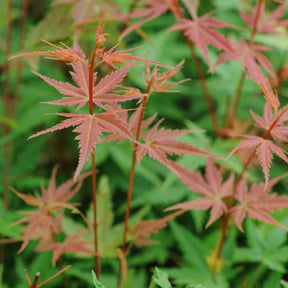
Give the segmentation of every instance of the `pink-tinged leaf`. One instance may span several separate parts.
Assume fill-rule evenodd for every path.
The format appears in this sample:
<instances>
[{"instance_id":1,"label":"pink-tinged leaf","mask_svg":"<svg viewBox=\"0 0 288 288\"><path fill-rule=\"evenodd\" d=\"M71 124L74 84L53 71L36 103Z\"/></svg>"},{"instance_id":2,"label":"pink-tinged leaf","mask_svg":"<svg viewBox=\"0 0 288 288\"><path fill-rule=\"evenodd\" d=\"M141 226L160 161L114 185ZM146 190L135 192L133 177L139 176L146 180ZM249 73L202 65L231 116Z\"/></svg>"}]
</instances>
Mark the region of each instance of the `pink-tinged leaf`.
<instances>
[{"instance_id":1,"label":"pink-tinged leaf","mask_svg":"<svg viewBox=\"0 0 288 288\"><path fill-rule=\"evenodd\" d=\"M224 22L211 17L210 18L211 13L208 13L200 17L192 20L182 19L179 23L172 26L168 31L179 30L183 30L186 37L188 37L201 51L211 70L212 70L211 62L209 57L207 48L209 44L219 50L224 50L225 52L233 54L232 42L227 38L226 38L219 32L215 29L226 27L234 28L235 27Z\"/></svg>"},{"instance_id":2,"label":"pink-tinged leaf","mask_svg":"<svg viewBox=\"0 0 288 288\"><path fill-rule=\"evenodd\" d=\"M54 267L55 266L57 261L64 253L83 253L93 255L100 255L89 248L86 248L93 245L90 241L82 240L81 237L82 237L84 233L82 232L74 235L70 235L65 238L64 242L60 243L61 242L55 242L40 248L38 251L51 250L53 251L52 263Z\"/></svg>"},{"instance_id":3,"label":"pink-tinged leaf","mask_svg":"<svg viewBox=\"0 0 288 288\"><path fill-rule=\"evenodd\" d=\"M42 41L56 49L56 51L45 51L33 52L21 53L13 56L8 59L12 59L20 57L24 57L34 55L38 55L47 56L46 58L59 61L72 62L77 62L79 61L83 63L88 66L89 65L86 61L81 50L77 48L78 46L74 49L73 49L69 47L63 43L61 43L63 47L58 46L44 40L42 40Z\"/></svg>"},{"instance_id":4,"label":"pink-tinged leaf","mask_svg":"<svg viewBox=\"0 0 288 288\"><path fill-rule=\"evenodd\" d=\"M119 84L126 76L131 66L126 65L118 70L115 71L106 76L100 80L93 90L93 100L94 104L98 106L103 107L104 106L100 103L111 104L130 100L141 97L141 93L130 93L129 95L129 88L125 94L125 90L124 90L117 92L120 93L124 95L115 94L116 92L114 93L109 93L119 86Z\"/></svg>"},{"instance_id":5,"label":"pink-tinged leaf","mask_svg":"<svg viewBox=\"0 0 288 288\"><path fill-rule=\"evenodd\" d=\"M44 246L51 241L51 233L44 233L44 231L53 231L53 233L59 233L61 230L61 222L62 220L64 207L72 208L76 205L67 203L79 190L82 184L82 182L87 176L91 174L90 172L82 174L78 179L78 183L75 183L74 179L71 179L65 182L58 187L57 188L55 179L57 171L57 167L55 167L52 172L48 187L41 186L41 193L39 196L35 197L31 195L25 195L13 189L13 192L29 205L37 206L39 210L33 211L23 211L27 216L13 223L13 225L28 223L25 229L23 240L24 240L18 253L22 252L29 243L31 239L40 239L40 246ZM56 218L54 212L58 212Z\"/></svg>"},{"instance_id":6,"label":"pink-tinged leaf","mask_svg":"<svg viewBox=\"0 0 288 288\"><path fill-rule=\"evenodd\" d=\"M229 52L225 51L220 55L214 67L227 61L232 61L230 60L238 61L248 73L249 77L255 81L259 85L265 88L265 90L269 90L269 83L264 75L261 70L261 67L265 69L271 76L273 81L277 81L277 76L271 64L267 58L261 53L271 49L263 45L255 44L246 42L243 38L240 43L234 43L234 53Z\"/></svg>"},{"instance_id":7,"label":"pink-tinged leaf","mask_svg":"<svg viewBox=\"0 0 288 288\"><path fill-rule=\"evenodd\" d=\"M133 63L136 62L143 62L157 65L166 67L168 66L158 62L157 62L146 59L142 59L142 58L138 56L134 56L128 52L130 52L140 47L137 47L125 50L115 51L115 49L121 44L117 44L107 51L105 51L105 48L100 48L96 50L96 53L99 58L104 62L116 69L118 69L118 68L114 63L118 64L131 65L137 65Z\"/></svg>"},{"instance_id":8,"label":"pink-tinged leaf","mask_svg":"<svg viewBox=\"0 0 288 288\"><path fill-rule=\"evenodd\" d=\"M270 135L275 139L282 140L280 141L288 142L288 127L286 122L288 121L288 110L287 106L277 111L273 110L270 105L267 102L264 108L263 117L263 119L252 111L250 111L251 114L257 124L256 125L257 128L262 129L266 131L269 130L273 123L276 121L276 125L275 123L274 126L270 131Z\"/></svg>"},{"instance_id":9,"label":"pink-tinged leaf","mask_svg":"<svg viewBox=\"0 0 288 288\"><path fill-rule=\"evenodd\" d=\"M151 73L150 67L147 63L146 68L146 75L144 75L144 79L146 83L147 87L149 87L150 95L153 91L162 93L177 92L176 90L167 90L167 89L179 84L180 84L190 79L185 79L180 81L174 82L165 82L175 76L182 68L184 63L184 59L173 68L172 68L163 73L159 73L157 66L155 67L154 68Z\"/></svg>"},{"instance_id":10,"label":"pink-tinged leaf","mask_svg":"<svg viewBox=\"0 0 288 288\"><path fill-rule=\"evenodd\" d=\"M77 109L81 108L87 104L89 100L89 68L81 62L79 62L72 65L74 71L70 73L78 87L66 82L66 83L54 80L35 72L34 73L67 97L46 103L54 105L69 106L79 105ZM131 93L131 89L126 89L113 93L113 90L117 88L119 84L126 76L131 66L127 65L111 73L103 78L95 85L97 73L94 73L93 78L93 101L95 105L104 108L103 104L111 104L130 100L141 97L142 93Z\"/></svg>"},{"instance_id":11,"label":"pink-tinged leaf","mask_svg":"<svg viewBox=\"0 0 288 288\"><path fill-rule=\"evenodd\" d=\"M147 154L152 158L157 160L161 163L169 168L169 162L165 154L173 155L171 154L182 155L198 155L211 157L215 157L215 156L207 152L202 151L194 146L178 140L173 139L177 137L188 133L195 132L191 130L173 130L161 128L158 131L158 127L163 120L159 120L147 133L143 133L142 136L144 143L141 143L136 149L136 154L138 162L140 163L141 159Z\"/></svg>"},{"instance_id":12,"label":"pink-tinged leaf","mask_svg":"<svg viewBox=\"0 0 288 288\"><path fill-rule=\"evenodd\" d=\"M147 220L139 222L135 227L132 232L132 236L131 239L135 244L137 246L145 246L158 243L148 238L150 235L156 233L161 229L165 227L166 227L168 222L171 221L183 213L182 211L178 211L159 219L155 220Z\"/></svg>"},{"instance_id":13,"label":"pink-tinged leaf","mask_svg":"<svg viewBox=\"0 0 288 288\"><path fill-rule=\"evenodd\" d=\"M238 228L243 232L242 224L246 216L248 216L251 218L274 225L276 225L288 231L288 228L284 226L278 222L268 213L278 209L288 208L288 196L278 196L274 193L268 194L272 188L279 180L283 178L282 176L276 178L271 180L268 184L264 183L256 184L252 185L248 193L247 180L243 179L240 183L238 187L237 192L235 198L240 203L232 208L232 216Z\"/></svg>"},{"instance_id":14,"label":"pink-tinged leaf","mask_svg":"<svg viewBox=\"0 0 288 288\"><path fill-rule=\"evenodd\" d=\"M194 201L188 202L188 201L177 204L170 207L166 210L173 210L178 209L185 210L198 209L207 210L211 208L210 214L210 218L206 226L207 227L213 223L225 213L229 210L224 200L225 198L230 196L232 192L234 180L234 174L232 174L226 181L222 183L222 178L220 174L212 160L208 158L206 168L206 179L204 179L202 175L192 170L192 171L187 170L186 168L178 164L171 161L170 160L173 170L176 174L182 181L185 184L192 190L202 195L203 196L198 198Z\"/></svg>"},{"instance_id":15,"label":"pink-tinged leaf","mask_svg":"<svg viewBox=\"0 0 288 288\"><path fill-rule=\"evenodd\" d=\"M112 104L114 105L108 105L107 110L109 112L113 113L119 117L121 121L122 121L127 124L127 128L128 127L131 134L136 135L138 127L139 119L140 115L141 117L141 112L142 108L137 108L128 119L128 115L126 110L123 110L121 106L116 104ZM110 142L114 141L118 141L122 142L126 140L126 136L124 139L121 135L111 134L101 139L97 142L99 143ZM154 114L154 115L146 119L141 122L140 134L141 136L144 131L144 130L148 128L156 118L158 114Z\"/></svg>"},{"instance_id":16,"label":"pink-tinged leaf","mask_svg":"<svg viewBox=\"0 0 288 288\"><path fill-rule=\"evenodd\" d=\"M280 104L277 92L276 89L274 92L273 90L270 83L268 79L267 80L266 78L262 80L260 84L266 100L271 106L272 107L276 110L279 108Z\"/></svg>"},{"instance_id":17,"label":"pink-tinged leaf","mask_svg":"<svg viewBox=\"0 0 288 288\"><path fill-rule=\"evenodd\" d=\"M248 148L255 147L257 155L262 167L264 173L266 185L269 181L269 172L273 156L273 153L280 157L282 159L287 163L288 163L288 159L286 155L285 154L286 152L282 149L276 145L270 140L266 139L261 138L263 137L254 136L242 135L244 137L249 139L247 140L246 140L241 143L233 149L230 153L227 158L228 158L233 154L240 149L244 149Z\"/></svg>"},{"instance_id":18,"label":"pink-tinged leaf","mask_svg":"<svg viewBox=\"0 0 288 288\"><path fill-rule=\"evenodd\" d=\"M260 9L260 14L258 17L257 28L257 32L264 33L279 33L278 27L284 27L288 26L288 21L287 19L283 20L279 20L282 18L285 11L285 4L280 5L271 13L270 13L268 17L265 17L265 3L263 2ZM259 5L256 5L253 10L251 15L241 10L239 10L240 15L245 23L252 28L254 27L254 23L255 23L258 6Z\"/></svg>"},{"instance_id":19,"label":"pink-tinged leaf","mask_svg":"<svg viewBox=\"0 0 288 288\"><path fill-rule=\"evenodd\" d=\"M120 41L121 40L134 30L138 28L145 23L150 21L155 18L159 17L160 15L165 14L168 10L172 8L173 2L172 0L158 0L156 1L152 0L148 0L143 8L135 9L130 13L126 15L126 19L128 19L144 17L143 19L133 24L123 31L120 37Z\"/></svg>"},{"instance_id":20,"label":"pink-tinged leaf","mask_svg":"<svg viewBox=\"0 0 288 288\"><path fill-rule=\"evenodd\" d=\"M78 165L74 177L75 179L79 176L80 172L87 161L89 156L94 149L96 142L101 138L99 138L102 132L105 132L118 134L122 137L130 140L135 142L135 140L130 133L129 129L126 124L121 121L117 115L107 112L108 113L92 114L94 115L79 113L80 114L72 113L55 113L58 115L68 118L53 127L37 133L29 137L28 139L32 138L51 132L74 126L77 126L73 131L79 134L76 138L79 142L80 155Z\"/></svg>"}]
</instances>

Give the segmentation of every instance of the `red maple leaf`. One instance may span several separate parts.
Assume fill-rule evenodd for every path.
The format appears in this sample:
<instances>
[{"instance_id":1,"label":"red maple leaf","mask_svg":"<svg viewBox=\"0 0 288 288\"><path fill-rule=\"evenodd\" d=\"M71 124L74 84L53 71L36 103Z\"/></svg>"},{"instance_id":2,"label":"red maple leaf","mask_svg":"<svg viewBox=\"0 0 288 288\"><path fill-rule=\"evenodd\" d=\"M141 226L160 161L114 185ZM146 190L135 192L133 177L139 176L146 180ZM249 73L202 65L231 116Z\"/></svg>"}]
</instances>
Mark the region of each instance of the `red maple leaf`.
<instances>
[{"instance_id":1,"label":"red maple leaf","mask_svg":"<svg viewBox=\"0 0 288 288\"><path fill-rule=\"evenodd\" d=\"M40 238L40 242L45 246L50 239L50 233L44 233L44 231L50 231L56 234L61 231L61 222L64 208L74 208L76 204L69 204L67 203L79 190L85 177L86 177L91 173L83 173L78 179L78 185L72 178L56 188L56 180L57 166L53 170L48 187L41 186L41 195L36 196L19 193L19 192L13 189L14 193L29 205L35 206L39 209L35 211L26 211L20 212L27 215L27 216L13 223L13 225L24 223L29 223L25 228L25 233L24 240L18 253L22 252L28 244L30 240L36 237ZM52 213L58 212L56 217ZM36 233L40 231L40 233Z\"/></svg>"},{"instance_id":2,"label":"red maple leaf","mask_svg":"<svg viewBox=\"0 0 288 288\"><path fill-rule=\"evenodd\" d=\"M259 44L249 43L242 38L240 43L234 43L234 53L227 51L221 53L214 67L228 61L234 60L239 62L243 66L244 70L248 72L248 76L256 83L261 86L266 98L270 105L276 109L278 108L280 104L278 99L277 94L273 93L273 90L268 80L261 71L261 67L265 69L272 77L272 81L277 82L277 76L270 62L262 53L271 50L267 47Z\"/></svg>"},{"instance_id":3,"label":"red maple leaf","mask_svg":"<svg viewBox=\"0 0 288 288\"><path fill-rule=\"evenodd\" d=\"M191 130L175 130L160 128L158 131L158 127L163 120L163 119L155 124L148 132L142 134L142 136L144 143L139 143L139 146L137 146L136 151L137 160L140 164L141 159L147 154L152 158L157 160L165 166L170 167L166 154L173 155L171 154L182 155L187 155L191 154L193 155L210 156L215 157L215 156L207 152L202 151L194 146L178 140L173 139L177 137L188 133L195 132Z\"/></svg>"},{"instance_id":4,"label":"red maple leaf","mask_svg":"<svg viewBox=\"0 0 288 288\"><path fill-rule=\"evenodd\" d=\"M73 126L77 126L73 131L79 134L76 138L79 142L80 155L78 165L75 173L74 180L79 176L80 172L87 161L89 156L95 147L96 142L100 139L101 132L107 132L119 134L123 137L132 141L136 141L135 140L130 133L128 128L126 124L119 119L115 114L107 112L108 113L102 113L90 115L91 114L78 113L56 113L54 114L69 118L60 122L62 123L57 124L51 128L39 132L29 137L29 139L33 138L46 133L64 129Z\"/></svg>"},{"instance_id":5,"label":"red maple leaf","mask_svg":"<svg viewBox=\"0 0 288 288\"><path fill-rule=\"evenodd\" d=\"M100 48L96 50L96 55L104 62L112 67L116 69L118 69L118 67L113 63L119 64L123 64L127 65L127 64L131 65L135 65L134 62L143 62L157 65L167 67L169 66L157 62L146 59L142 59L142 58L138 56L134 56L127 52L130 52L134 50L140 48L138 47L137 47L125 50L115 51L115 49L121 44L118 44L109 49L109 50L105 51L105 48Z\"/></svg>"},{"instance_id":6,"label":"red maple leaf","mask_svg":"<svg viewBox=\"0 0 288 288\"><path fill-rule=\"evenodd\" d=\"M168 31L179 30L183 30L185 35L200 49L204 57L208 64L212 69L211 64L208 52L207 46L210 44L217 49L226 51L228 53L235 53L232 47L232 43L229 39L225 37L219 32L216 29L227 27L233 28L235 27L224 22L211 17L211 13L208 13L199 17L197 17L194 12L192 16L192 20L185 19L181 19L179 23L174 25L168 29Z\"/></svg>"},{"instance_id":7,"label":"red maple leaf","mask_svg":"<svg viewBox=\"0 0 288 288\"><path fill-rule=\"evenodd\" d=\"M88 65L85 58L83 53L77 43L75 43L75 48L73 49L63 43L60 44L64 47L61 47L44 40L41 40L45 43L51 46L56 49L56 51L50 50L52 51L40 51L32 52L20 53L9 58L9 60L20 57L24 57L34 55L39 55L46 56L47 59L50 59L58 61L72 62L76 62L80 61L84 64Z\"/></svg>"},{"instance_id":8,"label":"red maple leaf","mask_svg":"<svg viewBox=\"0 0 288 288\"><path fill-rule=\"evenodd\" d=\"M131 134L136 135L138 127L139 119L141 115L141 108L136 109L131 115L128 120L128 115L127 111L122 109L121 105L115 104L107 106L107 110L108 112L112 112L118 116L121 120L122 121L127 124L127 128L128 127ZM96 143L101 143L114 141L118 141L122 142L127 139L121 136L122 135L111 134L101 139ZM140 135L142 135L142 132L150 126L157 116L157 114L154 115L146 119L141 122Z\"/></svg>"},{"instance_id":9,"label":"red maple leaf","mask_svg":"<svg viewBox=\"0 0 288 288\"><path fill-rule=\"evenodd\" d=\"M151 73L150 65L146 64L146 75L144 75L144 79L146 84L149 89L149 95L153 92L165 93L178 92L175 90L167 90L167 89L182 83L190 79L185 79L180 81L172 82L165 82L169 79L173 77L182 69L184 62L184 60L183 60L174 67L164 72L160 73L158 68L159 67L155 66Z\"/></svg>"},{"instance_id":10,"label":"red maple leaf","mask_svg":"<svg viewBox=\"0 0 288 288\"><path fill-rule=\"evenodd\" d=\"M247 70L249 77L253 79L259 85L264 82L263 77L265 78L260 69L261 65L276 81L277 76L272 66L269 61L262 53L263 52L270 51L270 49L264 45L249 43L242 38L240 43L234 43L234 53L227 52L223 52L219 57L215 65L216 66L227 61L234 60L239 61L242 66Z\"/></svg>"},{"instance_id":11,"label":"red maple leaf","mask_svg":"<svg viewBox=\"0 0 288 288\"><path fill-rule=\"evenodd\" d=\"M135 244L137 246L145 246L157 243L149 238L150 235L156 233L161 229L166 227L168 222L171 221L183 213L182 211L178 211L159 219L153 220L145 220L138 223L137 224L133 230L131 230L131 239Z\"/></svg>"},{"instance_id":12,"label":"red maple leaf","mask_svg":"<svg viewBox=\"0 0 288 288\"><path fill-rule=\"evenodd\" d=\"M182 166L177 163L171 161L171 165L173 168L173 170L182 181L184 183L193 191L202 195L202 196L193 201L188 201L177 204L170 207L165 210L172 210L179 209L187 211L193 209L200 209L207 210L211 208L210 214L210 218L206 226L207 227L214 222L226 212L229 210L225 202L225 198L231 196L233 187L234 179L234 174L232 174L226 181L222 183L222 178L220 174L212 160L208 158L206 168L205 179L201 174L196 172L192 170L190 171L186 168Z\"/></svg>"},{"instance_id":13,"label":"red maple leaf","mask_svg":"<svg viewBox=\"0 0 288 288\"><path fill-rule=\"evenodd\" d=\"M173 11L174 7L174 3L172 3L176 1L170 0L159 0L155 1L153 0L149 0L144 3L145 6L141 8L135 9L132 12L125 16L126 19L128 19L144 17L143 19L133 24L127 28L123 31L120 37L121 40L131 32L139 27L145 23L152 20L153 19L158 17L161 15L166 13L169 9Z\"/></svg>"},{"instance_id":14,"label":"red maple leaf","mask_svg":"<svg viewBox=\"0 0 288 288\"><path fill-rule=\"evenodd\" d=\"M271 140L265 139L261 137L255 136L243 135L241 136L249 139L247 140L246 140L241 143L233 149L230 153L227 158L228 158L233 154L240 149L245 149L253 147L255 147L257 155L262 167L264 173L265 179L266 184L268 184L269 178L269 172L273 156L273 153L280 157L282 159L287 163L288 163L288 159L286 155L285 156L286 151L274 144Z\"/></svg>"},{"instance_id":15,"label":"red maple leaf","mask_svg":"<svg viewBox=\"0 0 288 288\"><path fill-rule=\"evenodd\" d=\"M47 245L43 245L37 248L37 251L53 250L52 265L55 266L57 261L61 256L62 254L67 253L84 253L92 255L100 255L89 248L87 247L92 246L92 242L81 239L82 235L87 232L85 230L84 233L82 232L72 235L68 235L63 242L57 242L51 243Z\"/></svg>"},{"instance_id":16,"label":"red maple leaf","mask_svg":"<svg viewBox=\"0 0 288 288\"><path fill-rule=\"evenodd\" d=\"M283 111L288 109L285 106L284 108L277 111L273 110L267 102L264 108L263 118L259 116L252 111L250 111L251 114L257 124L256 125L257 128L262 129L266 131L269 130L273 123L276 121L276 123L272 129L271 128L270 134L274 139L278 139L285 142L288 142L288 128L286 124L286 123L288 119L288 111Z\"/></svg>"},{"instance_id":17,"label":"red maple leaf","mask_svg":"<svg viewBox=\"0 0 288 288\"><path fill-rule=\"evenodd\" d=\"M265 17L265 3L263 2L262 1L260 9L260 13L257 19L257 32L264 33L279 33L278 28L280 27L284 27L288 26L288 21L287 19L283 20L279 20L282 18L285 11L286 4L282 4L277 7L272 13L270 13L268 17ZM258 7L258 5L255 5L251 15L241 10L239 10L240 15L245 23L253 29L254 25L256 18Z\"/></svg>"},{"instance_id":18,"label":"red maple leaf","mask_svg":"<svg viewBox=\"0 0 288 288\"><path fill-rule=\"evenodd\" d=\"M74 82L78 85L78 87L66 82L66 83L54 80L35 72L34 73L67 97L57 100L45 103L64 106L73 106L78 105L78 109L84 107L89 101L89 69L85 64L78 62L72 65L74 72L71 72ZM119 69L100 79L98 83L95 85L97 73L94 73L93 84L93 101L95 105L104 108L103 104L109 104L127 101L140 97L142 93L128 93L129 89L116 92L112 91L117 88L119 84L124 78L128 72L131 66L127 65Z\"/></svg>"},{"instance_id":19,"label":"red maple leaf","mask_svg":"<svg viewBox=\"0 0 288 288\"><path fill-rule=\"evenodd\" d=\"M284 228L286 231L288 228L284 226L275 220L268 212L271 212L276 209L288 208L288 197L283 195L278 196L274 193L268 194L272 188L283 176L281 176L271 180L268 184L266 183L255 184L251 186L251 187L248 193L247 181L244 177L237 188L235 199L239 201L239 204L233 207L231 211L233 219L240 230L243 231L242 227L242 223L246 216L264 222Z\"/></svg>"}]
</instances>

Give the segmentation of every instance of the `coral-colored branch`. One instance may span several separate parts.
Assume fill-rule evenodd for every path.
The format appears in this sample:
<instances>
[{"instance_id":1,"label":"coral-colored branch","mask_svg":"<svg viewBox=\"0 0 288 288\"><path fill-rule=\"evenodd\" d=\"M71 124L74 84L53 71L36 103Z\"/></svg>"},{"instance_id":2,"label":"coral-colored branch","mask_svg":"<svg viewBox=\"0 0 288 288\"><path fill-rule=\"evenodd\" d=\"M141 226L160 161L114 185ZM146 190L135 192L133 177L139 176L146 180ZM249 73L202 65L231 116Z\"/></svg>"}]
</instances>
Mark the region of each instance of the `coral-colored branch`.
<instances>
[{"instance_id":1,"label":"coral-colored branch","mask_svg":"<svg viewBox=\"0 0 288 288\"><path fill-rule=\"evenodd\" d=\"M250 39L250 43L251 45L254 41L255 36L257 32L258 21L260 16L261 7L263 3L263 0L259 0L258 3L256 14L255 21L254 21L252 33Z\"/></svg>"},{"instance_id":2,"label":"coral-colored branch","mask_svg":"<svg viewBox=\"0 0 288 288\"><path fill-rule=\"evenodd\" d=\"M101 271L101 267L100 258L98 255L98 234L97 205L97 184L96 171L95 156L95 152L91 152L92 162L92 180L93 214L93 222L94 244L94 250L96 254L94 257L94 261L95 271L97 278L100 279ZM93 114L93 83L94 69L94 65L96 54L95 52L98 47L97 41L96 43L93 52L92 58L89 69L89 112L92 116Z\"/></svg>"},{"instance_id":3,"label":"coral-colored branch","mask_svg":"<svg viewBox=\"0 0 288 288\"><path fill-rule=\"evenodd\" d=\"M135 171L136 161L136 152L137 144L135 144L133 151L133 155L130 173L128 190L127 195L126 204L126 208L124 224L124 228L122 244L122 250L125 255L127 236L129 229L129 225L130 209L133 191L133 187ZM148 98L148 96L145 96L143 100L137 128L136 136L136 140L138 141L140 136L142 120L143 120L144 112ZM118 287L120 287L121 281L121 264L120 267L118 275L117 286ZM148 94L150 89L151 83L153 80L152 78L146 90L146 94Z\"/></svg>"},{"instance_id":4,"label":"coral-colored branch","mask_svg":"<svg viewBox=\"0 0 288 288\"><path fill-rule=\"evenodd\" d=\"M216 114L216 113L213 102L208 89L206 83L205 77L198 58L195 51L194 45L187 37L187 42L190 48L192 55L193 59L195 63L200 82L204 95L208 108L209 113L212 123L215 132L217 136L221 136L221 133L220 128Z\"/></svg>"},{"instance_id":5,"label":"coral-colored branch","mask_svg":"<svg viewBox=\"0 0 288 288\"><path fill-rule=\"evenodd\" d=\"M235 123L235 120L241 97L242 90L246 76L246 73L243 71L240 78L237 88L235 97L233 105L231 115L230 113L230 117L228 117L228 120L226 124L226 127L229 126L233 128Z\"/></svg>"}]
</instances>

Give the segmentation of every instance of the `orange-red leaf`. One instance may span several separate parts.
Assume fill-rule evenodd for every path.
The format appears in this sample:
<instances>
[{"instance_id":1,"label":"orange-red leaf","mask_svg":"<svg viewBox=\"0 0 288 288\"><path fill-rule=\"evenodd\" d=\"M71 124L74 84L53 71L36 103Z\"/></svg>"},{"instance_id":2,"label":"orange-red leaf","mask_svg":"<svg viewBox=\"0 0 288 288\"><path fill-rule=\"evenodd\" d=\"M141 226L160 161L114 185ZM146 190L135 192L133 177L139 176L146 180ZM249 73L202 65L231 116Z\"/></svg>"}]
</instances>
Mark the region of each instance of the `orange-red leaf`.
<instances>
[{"instance_id":1,"label":"orange-red leaf","mask_svg":"<svg viewBox=\"0 0 288 288\"><path fill-rule=\"evenodd\" d=\"M222 178L220 174L212 160L209 157L207 160L205 179L201 174L196 172L192 170L190 171L186 168L176 163L171 163L173 170L180 179L193 191L202 195L203 196L198 198L194 201L184 202L171 206L166 210L171 210L180 209L184 211L194 209L200 209L207 210L211 208L210 214L210 218L206 226L206 227L210 225L214 222L226 212L229 210L224 200L227 197L231 196L234 180L234 174L232 174L226 181L222 183Z\"/></svg>"}]
</instances>

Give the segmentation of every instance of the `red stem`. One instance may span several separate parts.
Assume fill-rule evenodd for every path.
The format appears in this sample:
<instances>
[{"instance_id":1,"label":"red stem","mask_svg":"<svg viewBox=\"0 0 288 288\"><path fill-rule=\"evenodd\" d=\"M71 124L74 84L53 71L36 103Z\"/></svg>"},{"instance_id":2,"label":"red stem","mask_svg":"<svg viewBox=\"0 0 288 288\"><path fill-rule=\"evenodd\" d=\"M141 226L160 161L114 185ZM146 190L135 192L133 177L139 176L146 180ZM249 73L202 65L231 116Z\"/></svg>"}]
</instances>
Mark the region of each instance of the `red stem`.
<instances>
[{"instance_id":1,"label":"red stem","mask_svg":"<svg viewBox=\"0 0 288 288\"><path fill-rule=\"evenodd\" d=\"M251 45L254 41L255 36L257 32L258 21L260 16L261 7L263 2L263 0L259 0L257 8L255 20L253 24L253 28L252 33L250 39L250 43Z\"/></svg>"},{"instance_id":2,"label":"red stem","mask_svg":"<svg viewBox=\"0 0 288 288\"><path fill-rule=\"evenodd\" d=\"M126 208L124 224L124 228L122 244L122 250L124 254L126 249L127 236L129 229L129 225L130 209L133 191L133 187L135 171L136 161L136 149L138 145L136 143L133 150L133 155L130 173L129 179L129 183L126 202ZM149 96L144 97L142 104L141 111L139 118L136 135L136 139L138 142L140 134L142 122L147 101ZM118 275L117 287L120 287L121 281L121 264L120 267ZM146 90L146 95L149 93L153 80L154 79L151 79Z\"/></svg>"},{"instance_id":3,"label":"red stem","mask_svg":"<svg viewBox=\"0 0 288 288\"><path fill-rule=\"evenodd\" d=\"M91 154L92 160L92 186L93 208L93 221L94 243L94 250L96 254L98 254L98 230L97 209L97 188L96 167L95 158L95 154L94 150ZM94 68L94 64L96 55L95 52L98 47L96 42L93 52L91 63L89 67L89 111L90 115L93 115L93 84ZM98 255L95 255L94 260L95 272L98 279L100 279L101 273L101 267L100 258Z\"/></svg>"}]
</instances>

